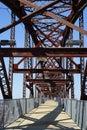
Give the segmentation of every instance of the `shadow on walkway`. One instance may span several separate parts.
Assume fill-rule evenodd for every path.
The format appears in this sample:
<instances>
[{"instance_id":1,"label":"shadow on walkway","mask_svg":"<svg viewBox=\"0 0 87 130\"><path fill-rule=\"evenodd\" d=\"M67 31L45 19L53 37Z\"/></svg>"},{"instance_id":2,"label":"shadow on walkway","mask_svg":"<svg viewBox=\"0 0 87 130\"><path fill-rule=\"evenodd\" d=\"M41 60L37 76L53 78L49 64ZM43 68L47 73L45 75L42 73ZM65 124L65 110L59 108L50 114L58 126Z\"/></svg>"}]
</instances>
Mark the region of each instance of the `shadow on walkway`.
<instances>
[{"instance_id":1,"label":"shadow on walkway","mask_svg":"<svg viewBox=\"0 0 87 130\"><path fill-rule=\"evenodd\" d=\"M27 123L27 124L24 123L19 121L19 125L17 126L7 128L4 130L75 130L74 128L66 127L67 125L65 124L70 124L70 118L66 119L64 118L65 119L61 119L55 120L62 111L62 108L58 106L56 106L56 108L52 111L45 110L47 106L48 107L54 107L51 105L51 104L44 107L44 105L42 105L40 109L42 109L43 107L44 111L40 112L42 111L37 111L37 110L30 113L32 116L32 114L36 115L36 117L40 114L42 113L42 114L47 112L48 114L39 119L38 118L32 118L30 115L29 117L25 115L25 116L22 117L24 122L26 120L28 121L32 121L35 123L31 124ZM67 123L66 121L67 120ZM62 122L64 123L61 123ZM74 123L73 124L74 126Z\"/></svg>"}]
</instances>

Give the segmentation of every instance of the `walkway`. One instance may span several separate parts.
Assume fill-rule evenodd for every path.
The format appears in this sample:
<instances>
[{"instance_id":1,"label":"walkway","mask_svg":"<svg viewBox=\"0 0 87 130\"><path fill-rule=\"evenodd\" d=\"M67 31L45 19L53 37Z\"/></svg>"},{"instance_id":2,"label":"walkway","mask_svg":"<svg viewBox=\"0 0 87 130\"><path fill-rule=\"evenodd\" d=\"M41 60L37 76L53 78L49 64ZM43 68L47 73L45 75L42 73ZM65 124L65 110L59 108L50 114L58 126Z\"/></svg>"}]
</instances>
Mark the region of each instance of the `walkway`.
<instances>
[{"instance_id":1,"label":"walkway","mask_svg":"<svg viewBox=\"0 0 87 130\"><path fill-rule=\"evenodd\" d=\"M58 105L58 103L54 101L50 100L48 101L47 101L43 104L39 106L39 107L32 110L32 111L25 115L21 118L20 118L16 121L7 127L6 130L80 130L80 129L67 114L63 111L61 109Z\"/></svg>"}]
</instances>

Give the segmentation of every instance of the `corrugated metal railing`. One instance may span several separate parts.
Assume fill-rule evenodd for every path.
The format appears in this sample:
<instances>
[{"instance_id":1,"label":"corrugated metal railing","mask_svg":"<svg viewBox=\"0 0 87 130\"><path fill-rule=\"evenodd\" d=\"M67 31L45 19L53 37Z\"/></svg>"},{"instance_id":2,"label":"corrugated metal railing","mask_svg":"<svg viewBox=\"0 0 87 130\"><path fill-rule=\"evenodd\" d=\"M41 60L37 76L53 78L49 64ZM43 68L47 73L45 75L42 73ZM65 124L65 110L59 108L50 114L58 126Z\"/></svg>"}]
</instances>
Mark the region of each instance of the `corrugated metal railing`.
<instances>
[{"instance_id":1,"label":"corrugated metal railing","mask_svg":"<svg viewBox=\"0 0 87 130\"><path fill-rule=\"evenodd\" d=\"M37 107L42 103L43 103L48 99L44 98L37 98L33 99L20 99L6 100L0 100L0 128L2 128L8 125L18 119L18 118L32 110L33 108Z\"/></svg>"},{"instance_id":2,"label":"corrugated metal railing","mask_svg":"<svg viewBox=\"0 0 87 130\"><path fill-rule=\"evenodd\" d=\"M42 103L43 103L48 99L46 98L37 98L33 99L21 99L5 100L0 100L0 129L7 126L8 125L18 119L18 118L32 110L33 108L37 107ZM87 130L87 101L82 101L70 99L64 99L64 109L66 113L70 115L70 116L81 129L82 130ZM62 102L63 104L63 100L59 99L55 99L59 102L59 104L60 106Z\"/></svg>"},{"instance_id":3,"label":"corrugated metal railing","mask_svg":"<svg viewBox=\"0 0 87 130\"><path fill-rule=\"evenodd\" d=\"M80 100L82 101L71 99L64 99L64 109L66 113L70 115L70 116L81 129L82 130L87 130L87 101L84 101Z\"/></svg>"}]
</instances>

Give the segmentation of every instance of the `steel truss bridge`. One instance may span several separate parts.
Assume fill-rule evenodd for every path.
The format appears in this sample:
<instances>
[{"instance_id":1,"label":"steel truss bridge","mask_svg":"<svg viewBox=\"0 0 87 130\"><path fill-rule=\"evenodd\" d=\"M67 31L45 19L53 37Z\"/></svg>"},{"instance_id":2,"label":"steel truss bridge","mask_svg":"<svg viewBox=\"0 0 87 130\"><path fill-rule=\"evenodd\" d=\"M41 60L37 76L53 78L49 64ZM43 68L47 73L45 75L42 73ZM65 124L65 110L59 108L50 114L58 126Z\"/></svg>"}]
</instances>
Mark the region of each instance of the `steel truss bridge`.
<instances>
[{"instance_id":1,"label":"steel truss bridge","mask_svg":"<svg viewBox=\"0 0 87 130\"><path fill-rule=\"evenodd\" d=\"M13 73L23 73L23 98L27 97L26 96L26 88L30 89L31 94L29 95L33 96L34 94L33 90L33 86L35 86L39 94L40 95L45 96L49 95L50 96L67 97L69 96L69 92L71 89L71 98L74 98L74 84L75 80L74 78L74 74L80 74L80 78L81 84L80 83L81 96L81 100L87 100L87 65L86 61L87 55L87 49L84 43L84 35L87 36L87 32L84 26L84 11L87 6L87 0L1 0L0 2L7 6L11 11L11 23L1 28L0 29L0 34L10 29L10 40L0 40L0 88L4 99L13 99ZM15 41L15 29L16 25L20 24L23 23L25 28L25 32L24 36L25 38L24 47L19 48L15 47L16 42ZM9 70L7 74L7 72L4 57L9 57ZM74 39L74 30L78 31L78 35L77 39ZM16 63L14 62L14 58L17 58L20 57L22 58ZM20 68L20 63L24 63L24 68ZM79 58L79 63L74 59ZM78 21L79 25L75 25L76 21Z\"/></svg>"}]
</instances>

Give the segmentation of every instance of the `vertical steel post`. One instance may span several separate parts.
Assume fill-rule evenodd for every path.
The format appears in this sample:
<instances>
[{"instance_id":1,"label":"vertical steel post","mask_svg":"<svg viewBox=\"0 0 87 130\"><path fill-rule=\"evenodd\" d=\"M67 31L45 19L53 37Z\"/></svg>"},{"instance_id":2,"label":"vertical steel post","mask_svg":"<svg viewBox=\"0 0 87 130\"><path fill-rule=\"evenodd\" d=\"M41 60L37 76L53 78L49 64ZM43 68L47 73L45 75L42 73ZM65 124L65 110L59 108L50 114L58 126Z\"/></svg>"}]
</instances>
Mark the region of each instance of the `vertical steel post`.
<instances>
[{"instance_id":1,"label":"vertical steel post","mask_svg":"<svg viewBox=\"0 0 87 130\"><path fill-rule=\"evenodd\" d=\"M27 59L28 69L32 69L33 67L33 61L31 57L30 57L28 58ZM33 44L33 42L31 38L30 34L28 34L29 36L29 41L27 46L28 48L32 48L33 46L32 42ZM33 88L33 82L31 85L32 90L31 88L31 95L29 97L31 96L31 99L34 95ZM33 74L31 74L31 78L33 78Z\"/></svg>"},{"instance_id":2,"label":"vertical steel post","mask_svg":"<svg viewBox=\"0 0 87 130\"><path fill-rule=\"evenodd\" d=\"M66 86L66 87L71 86L71 98L74 98L74 78L72 74L68 74L67 77L69 76L70 77L72 81L71 84L69 82ZM73 65L68 58L66 61L66 68L69 69L73 69ZM70 31L69 40L72 40L73 38L73 30L71 28ZM70 47L74 46L69 44L66 46ZM68 93L69 95L69 91L68 89Z\"/></svg>"},{"instance_id":3,"label":"vertical steel post","mask_svg":"<svg viewBox=\"0 0 87 130\"><path fill-rule=\"evenodd\" d=\"M14 58L13 57L9 57L9 85L11 89L12 92L13 86L13 68ZM10 40L15 40L15 27L12 27L10 31ZM11 22L12 24L15 20L15 16L12 10L11 15ZM14 48L14 45L10 45L11 48Z\"/></svg>"},{"instance_id":4,"label":"vertical steel post","mask_svg":"<svg viewBox=\"0 0 87 130\"><path fill-rule=\"evenodd\" d=\"M74 79L73 74L70 74L72 82L71 83L71 98L74 98ZM72 41L73 37L73 30L71 28L70 33L70 38ZM73 65L70 61L70 69L73 69ZM69 46L72 47L74 45Z\"/></svg>"},{"instance_id":5,"label":"vertical steel post","mask_svg":"<svg viewBox=\"0 0 87 130\"><path fill-rule=\"evenodd\" d=\"M84 89L83 91L84 88L83 87L84 73L84 58L82 57L80 58L81 70L81 100L84 94ZM83 12L82 12L79 18L79 26L80 28L84 28L84 21L83 16ZM79 35L79 39L83 41L83 42L80 46L80 47L84 47L84 37L80 32Z\"/></svg>"},{"instance_id":6,"label":"vertical steel post","mask_svg":"<svg viewBox=\"0 0 87 130\"><path fill-rule=\"evenodd\" d=\"M26 74L24 72L23 77L23 98L26 98ZM25 30L25 37L24 41L25 39L24 44L24 48L27 48L28 40L28 33L26 29ZM24 62L24 69L28 68L27 67L27 59L25 59Z\"/></svg>"},{"instance_id":7,"label":"vertical steel post","mask_svg":"<svg viewBox=\"0 0 87 130\"><path fill-rule=\"evenodd\" d=\"M32 47L31 44L31 38L29 33L26 27L25 29L25 37L24 48L31 48ZM32 67L32 58L26 58L24 61L24 69L28 69L26 68L31 69ZM27 97L26 96L26 74L24 72L23 79L23 98ZM32 75L31 74L31 76L32 76Z\"/></svg>"}]
</instances>

